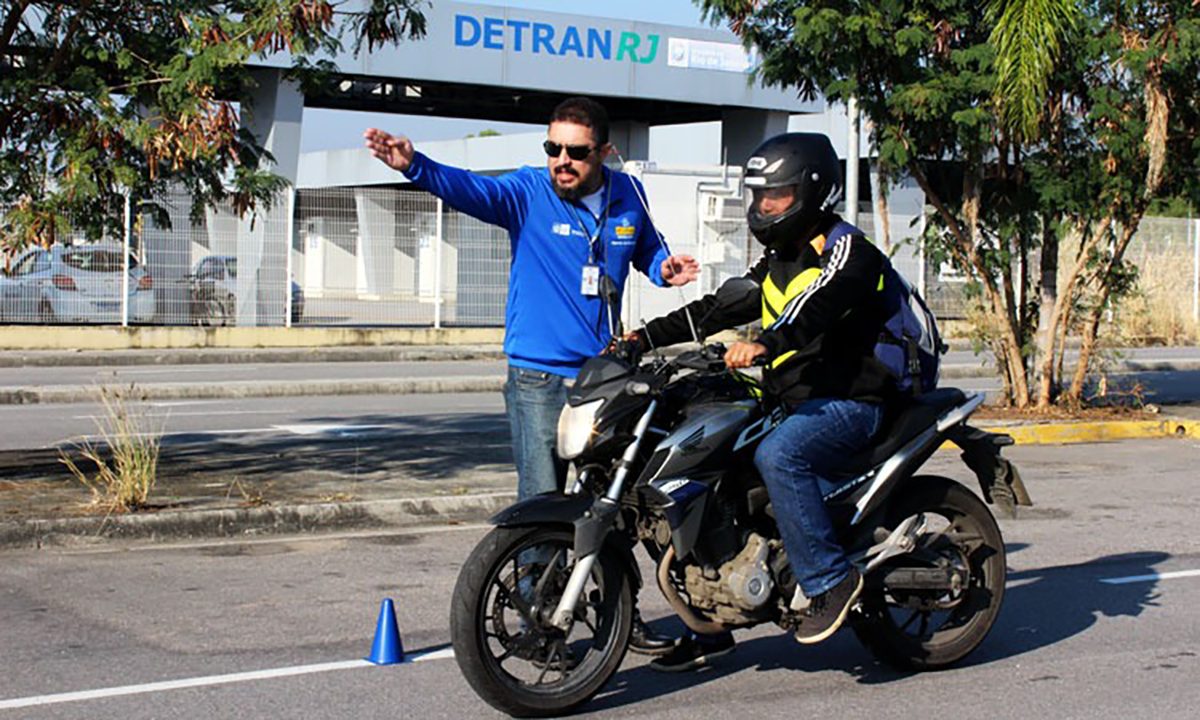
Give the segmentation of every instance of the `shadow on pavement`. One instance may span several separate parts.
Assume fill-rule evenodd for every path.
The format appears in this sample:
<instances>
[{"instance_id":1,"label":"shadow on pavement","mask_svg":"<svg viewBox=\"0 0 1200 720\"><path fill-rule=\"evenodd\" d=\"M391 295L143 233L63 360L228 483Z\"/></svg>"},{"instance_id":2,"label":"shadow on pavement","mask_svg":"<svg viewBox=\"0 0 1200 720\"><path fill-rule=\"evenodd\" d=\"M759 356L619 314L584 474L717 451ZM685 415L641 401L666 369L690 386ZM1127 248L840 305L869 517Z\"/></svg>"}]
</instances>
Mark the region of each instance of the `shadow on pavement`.
<instances>
[{"instance_id":1,"label":"shadow on pavement","mask_svg":"<svg viewBox=\"0 0 1200 720\"><path fill-rule=\"evenodd\" d=\"M178 469L238 475L242 477L274 476L301 471L329 472L344 475L369 476L380 473L397 474L413 480L439 481L482 468L505 470L512 467L509 431L504 417L496 415L474 416L452 415L436 416L362 415L347 424L344 419L313 417L293 425L295 432L282 431L277 434L230 437L214 436L207 442L198 442L195 436L176 437L164 447L161 464L166 472Z\"/></svg>"},{"instance_id":2,"label":"shadow on pavement","mask_svg":"<svg viewBox=\"0 0 1200 720\"><path fill-rule=\"evenodd\" d=\"M1164 552L1141 552L1102 557L1082 564L1043 568L1011 573L1000 617L983 644L957 667L971 667L999 661L1050 646L1087 631L1102 617L1138 617L1145 608L1156 606L1157 582L1150 581L1125 584L1101 583L1103 578L1151 575L1156 566L1172 557ZM663 674L644 666L619 672L596 700L580 708L584 712L602 711L630 705L645 699L665 697L746 670L815 672L839 669L866 684L885 684L911 675L876 660L849 632L842 632L816 648L801 647L784 633L740 642L735 653L696 673ZM788 682L803 682L803 678L783 675L778 688L761 697L794 695L796 689ZM679 634L683 625L672 618L652 623L657 631Z\"/></svg>"}]
</instances>

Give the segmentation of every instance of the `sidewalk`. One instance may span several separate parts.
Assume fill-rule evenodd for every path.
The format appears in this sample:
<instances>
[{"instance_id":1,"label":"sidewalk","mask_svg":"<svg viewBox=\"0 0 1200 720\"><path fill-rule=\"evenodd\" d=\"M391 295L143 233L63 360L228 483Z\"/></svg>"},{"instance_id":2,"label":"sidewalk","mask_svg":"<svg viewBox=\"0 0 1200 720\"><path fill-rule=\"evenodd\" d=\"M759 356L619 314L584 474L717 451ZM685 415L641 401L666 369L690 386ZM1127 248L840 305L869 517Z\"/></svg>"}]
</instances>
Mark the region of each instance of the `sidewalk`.
<instances>
[{"instance_id":1,"label":"sidewalk","mask_svg":"<svg viewBox=\"0 0 1200 720\"><path fill-rule=\"evenodd\" d=\"M133 514L102 517L88 511L89 492L59 464L57 450L0 452L0 548L89 543L125 538L154 540L251 536L273 533L382 528L482 520L514 501L516 480L511 461L507 429L500 420L463 416L433 420L417 415L406 427L360 433L342 443L316 437L302 444L255 438L252 462L234 450L235 439L166 447L160 460L158 484L152 496L155 507ZM304 349L132 351L93 353L29 352L0 354L0 367L44 367L72 365L363 362L423 363L456 360L495 362L497 373L486 377L419 377L394 380L390 391L375 378L338 387L305 381L288 385L292 394L371 392L396 392L401 381L411 383L409 392L434 392L440 389L498 391L504 362L498 345L457 347L433 346ZM1097 442L1133 438L1200 437L1200 420L1167 408L1163 417L1143 421L1000 423L978 420L972 424L1012 434L1019 444ZM1143 369L1152 363L1180 370L1200 369L1200 348L1150 349L1125 362L1129 368ZM149 392L209 392L213 398L243 391L234 383L152 383L141 387ZM945 378L993 375L980 359L960 353L946 368ZM95 387L88 386L78 400L95 401ZM44 399L63 386L36 388ZM256 396L269 384L258 382Z\"/></svg>"}]
</instances>

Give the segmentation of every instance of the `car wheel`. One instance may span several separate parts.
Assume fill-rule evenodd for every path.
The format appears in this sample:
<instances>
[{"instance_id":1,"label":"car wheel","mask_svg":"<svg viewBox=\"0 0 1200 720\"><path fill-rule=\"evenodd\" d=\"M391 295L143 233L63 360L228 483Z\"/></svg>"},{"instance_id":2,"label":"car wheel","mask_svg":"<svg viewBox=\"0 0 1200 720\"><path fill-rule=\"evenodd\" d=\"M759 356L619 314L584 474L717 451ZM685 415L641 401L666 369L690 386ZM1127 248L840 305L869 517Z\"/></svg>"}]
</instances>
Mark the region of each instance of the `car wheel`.
<instances>
[{"instance_id":1,"label":"car wheel","mask_svg":"<svg viewBox=\"0 0 1200 720\"><path fill-rule=\"evenodd\" d=\"M53 308L49 301L43 300L38 308L37 321L40 324L54 324L56 320Z\"/></svg>"}]
</instances>

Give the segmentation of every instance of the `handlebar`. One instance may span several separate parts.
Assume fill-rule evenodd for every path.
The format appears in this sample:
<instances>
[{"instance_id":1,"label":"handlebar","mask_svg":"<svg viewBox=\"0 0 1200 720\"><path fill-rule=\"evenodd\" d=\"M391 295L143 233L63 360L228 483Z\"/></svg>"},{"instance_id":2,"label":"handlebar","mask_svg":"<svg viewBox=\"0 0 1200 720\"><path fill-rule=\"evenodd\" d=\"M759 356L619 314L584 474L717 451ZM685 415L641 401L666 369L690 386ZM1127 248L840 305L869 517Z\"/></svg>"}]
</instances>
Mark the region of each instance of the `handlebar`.
<instances>
[{"instance_id":1,"label":"handlebar","mask_svg":"<svg viewBox=\"0 0 1200 720\"><path fill-rule=\"evenodd\" d=\"M681 354L674 362L678 366L692 369L710 371L722 370L726 368L724 359L727 352L726 346L722 343L712 343L703 346L699 349ZM766 367L769 363L769 358L765 355L760 355L752 359L750 366L755 367Z\"/></svg>"}]
</instances>

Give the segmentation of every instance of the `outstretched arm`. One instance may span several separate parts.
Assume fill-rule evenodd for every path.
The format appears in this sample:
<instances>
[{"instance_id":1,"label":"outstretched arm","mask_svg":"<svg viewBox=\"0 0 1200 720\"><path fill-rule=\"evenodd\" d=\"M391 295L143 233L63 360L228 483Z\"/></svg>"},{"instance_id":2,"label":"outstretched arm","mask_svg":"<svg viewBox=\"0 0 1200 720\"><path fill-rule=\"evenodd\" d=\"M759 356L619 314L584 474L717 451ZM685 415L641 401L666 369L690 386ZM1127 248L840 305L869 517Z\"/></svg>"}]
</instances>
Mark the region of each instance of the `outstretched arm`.
<instances>
[{"instance_id":1,"label":"outstretched arm","mask_svg":"<svg viewBox=\"0 0 1200 720\"><path fill-rule=\"evenodd\" d=\"M393 135L373 127L364 132L365 143L371 154L389 167L402 173L418 187L440 197L453 208L485 222L511 230L518 225L525 214L526 198L514 173L496 177L483 176L463 169L441 164L416 151L408 137Z\"/></svg>"},{"instance_id":2,"label":"outstretched arm","mask_svg":"<svg viewBox=\"0 0 1200 720\"><path fill-rule=\"evenodd\" d=\"M659 347L692 340L692 324L699 335L704 336L754 321L761 315L761 285L767 271L767 260L764 256L743 277L730 279L718 290L664 316L651 321L639 332L646 345ZM748 287L756 292L745 292L739 289ZM747 280L753 284L747 287Z\"/></svg>"}]
</instances>

